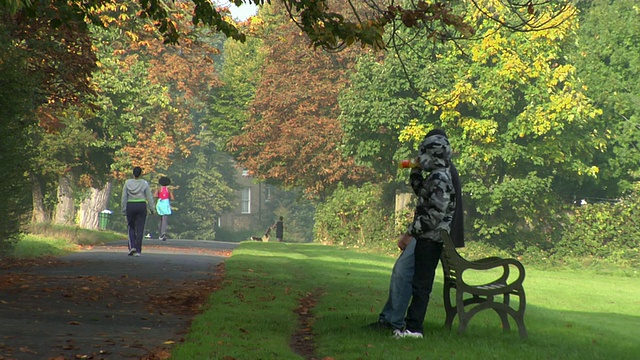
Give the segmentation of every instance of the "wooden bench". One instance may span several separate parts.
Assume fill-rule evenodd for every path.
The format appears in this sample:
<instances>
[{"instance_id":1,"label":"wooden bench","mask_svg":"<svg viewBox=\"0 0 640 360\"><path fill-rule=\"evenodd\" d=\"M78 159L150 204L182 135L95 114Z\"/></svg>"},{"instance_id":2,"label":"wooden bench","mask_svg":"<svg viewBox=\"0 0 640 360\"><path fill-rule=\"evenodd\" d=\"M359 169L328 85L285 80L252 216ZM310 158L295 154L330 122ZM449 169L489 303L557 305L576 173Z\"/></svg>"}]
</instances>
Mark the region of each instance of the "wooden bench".
<instances>
[{"instance_id":1,"label":"wooden bench","mask_svg":"<svg viewBox=\"0 0 640 360\"><path fill-rule=\"evenodd\" d=\"M444 246L441 259L444 275L444 305L446 313L445 327L451 329L455 316L458 315L459 323L458 332L464 332L471 318L482 310L492 309L499 315L504 331L510 331L508 314L515 320L521 337L526 339L528 335L524 323L524 317L526 301L523 283L525 276L524 266L517 259L507 259L496 257L491 257L475 261L465 260L457 251L448 233L443 230L442 235ZM502 274L495 279L481 284L472 285L464 281L464 273L469 270L478 271L488 270L502 268ZM518 302L517 307L513 307L510 303L511 296L518 296ZM517 278L514 273L510 277L510 269L518 269ZM452 302L451 292L455 290L455 302ZM498 296L502 297L502 301L494 298Z\"/></svg>"}]
</instances>

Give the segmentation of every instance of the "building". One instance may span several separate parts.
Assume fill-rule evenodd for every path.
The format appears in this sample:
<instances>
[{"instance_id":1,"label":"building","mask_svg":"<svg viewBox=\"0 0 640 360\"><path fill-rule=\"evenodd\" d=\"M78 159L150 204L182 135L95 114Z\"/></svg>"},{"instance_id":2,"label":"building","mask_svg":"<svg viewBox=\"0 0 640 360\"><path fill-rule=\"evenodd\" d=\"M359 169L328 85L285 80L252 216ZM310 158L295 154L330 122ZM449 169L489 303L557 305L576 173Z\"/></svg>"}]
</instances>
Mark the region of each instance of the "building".
<instances>
[{"instance_id":1,"label":"building","mask_svg":"<svg viewBox=\"0 0 640 360\"><path fill-rule=\"evenodd\" d=\"M273 186L259 182L249 176L248 170L242 169L237 169L236 182L239 188L236 192L236 205L233 211L222 215L218 221L218 226L223 229L234 232L251 231L264 231L274 220L273 210L270 203L273 195Z\"/></svg>"}]
</instances>

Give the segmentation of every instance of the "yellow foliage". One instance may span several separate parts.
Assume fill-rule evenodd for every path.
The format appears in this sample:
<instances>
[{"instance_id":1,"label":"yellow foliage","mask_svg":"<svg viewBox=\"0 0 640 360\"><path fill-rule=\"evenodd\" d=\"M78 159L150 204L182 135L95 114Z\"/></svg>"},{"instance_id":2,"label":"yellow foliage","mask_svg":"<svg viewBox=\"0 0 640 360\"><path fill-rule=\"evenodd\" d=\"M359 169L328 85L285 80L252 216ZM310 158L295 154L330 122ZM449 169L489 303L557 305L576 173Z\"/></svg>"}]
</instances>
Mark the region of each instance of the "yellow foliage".
<instances>
[{"instance_id":1,"label":"yellow foliage","mask_svg":"<svg viewBox=\"0 0 640 360\"><path fill-rule=\"evenodd\" d=\"M399 137L399 141L403 143L407 142L416 141L421 141L430 129L428 129L423 123L419 123L417 119L412 119L409 123L409 125L405 126L400 132Z\"/></svg>"}]
</instances>

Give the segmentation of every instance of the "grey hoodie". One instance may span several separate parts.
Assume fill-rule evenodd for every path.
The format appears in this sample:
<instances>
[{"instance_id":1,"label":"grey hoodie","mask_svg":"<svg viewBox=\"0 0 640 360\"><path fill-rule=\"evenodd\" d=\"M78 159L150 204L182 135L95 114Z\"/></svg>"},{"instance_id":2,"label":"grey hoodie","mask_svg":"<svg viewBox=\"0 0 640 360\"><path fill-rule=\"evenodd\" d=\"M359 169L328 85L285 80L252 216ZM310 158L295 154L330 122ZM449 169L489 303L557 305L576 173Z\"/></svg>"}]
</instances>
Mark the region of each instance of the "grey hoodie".
<instances>
[{"instance_id":1,"label":"grey hoodie","mask_svg":"<svg viewBox=\"0 0 640 360\"><path fill-rule=\"evenodd\" d=\"M121 208L123 214L126 214L126 208L127 202L147 202L147 209L153 213L155 210L155 202L153 197L148 183L146 180L138 179L128 179L125 183L123 190L122 197Z\"/></svg>"}]
</instances>

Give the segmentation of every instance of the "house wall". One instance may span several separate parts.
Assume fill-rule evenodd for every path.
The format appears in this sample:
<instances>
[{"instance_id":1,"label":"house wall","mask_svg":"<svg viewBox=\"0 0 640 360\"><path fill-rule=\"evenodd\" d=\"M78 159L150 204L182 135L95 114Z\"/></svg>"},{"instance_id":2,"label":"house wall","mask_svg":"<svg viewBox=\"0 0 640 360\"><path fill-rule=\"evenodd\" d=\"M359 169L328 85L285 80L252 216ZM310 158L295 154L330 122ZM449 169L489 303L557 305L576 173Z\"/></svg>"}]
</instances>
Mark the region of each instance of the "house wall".
<instances>
[{"instance_id":1,"label":"house wall","mask_svg":"<svg viewBox=\"0 0 640 360\"><path fill-rule=\"evenodd\" d=\"M270 215L266 214L267 207L266 205L267 185L257 182L252 178L243 174L243 169L237 169L236 180L239 190L236 191L236 204L234 210L230 213L220 216L219 227L232 231L251 230L262 227L266 216L267 220L271 220ZM250 200L249 213L242 213L242 188L250 188Z\"/></svg>"}]
</instances>

